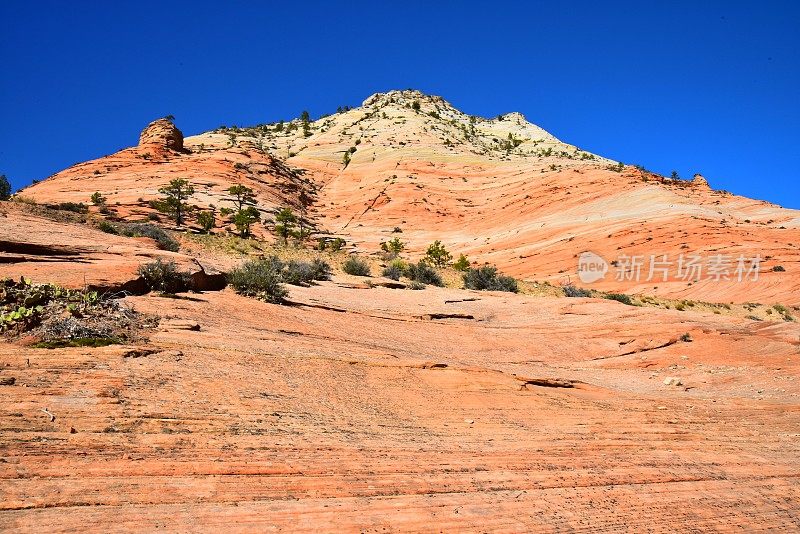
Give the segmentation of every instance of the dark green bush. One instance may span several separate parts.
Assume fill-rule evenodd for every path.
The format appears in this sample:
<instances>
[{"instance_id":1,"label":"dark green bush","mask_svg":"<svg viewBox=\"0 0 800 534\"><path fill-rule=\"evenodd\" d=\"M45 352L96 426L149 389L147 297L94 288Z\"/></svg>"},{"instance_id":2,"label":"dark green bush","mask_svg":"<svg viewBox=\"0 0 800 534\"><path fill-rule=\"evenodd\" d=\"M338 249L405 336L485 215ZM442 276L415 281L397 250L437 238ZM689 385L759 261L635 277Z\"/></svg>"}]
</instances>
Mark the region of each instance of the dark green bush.
<instances>
[{"instance_id":1,"label":"dark green bush","mask_svg":"<svg viewBox=\"0 0 800 534\"><path fill-rule=\"evenodd\" d=\"M174 261L162 261L159 257L156 261L139 266L138 273L143 279L149 290L172 294L188 290L191 284L188 273L179 272Z\"/></svg>"},{"instance_id":2,"label":"dark green bush","mask_svg":"<svg viewBox=\"0 0 800 534\"><path fill-rule=\"evenodd\" d=\"M469 268L462 276L465 288L476 290L499 291L518 292L518 285L516 279L498 273L495 266L485 265L478 268Z\"/></svg>"},{"instance_id":3,"label":"dark green bush","mask_svg":"<svg viewBox=\"0 0 800 534\"><path fill-rule=\"evenodd\" d=\"M429 284L441 287L444 285L440 274L432 267L427 263L423 261L419 261L416 265L412 263L408 265L407 271L407 275L411 280L425 284Z\"/></svg>"},{"instance_id":4,"label":"dark green bush","mask_svg":"<svg viewBox=\"0 0 800 534\"><path fill-rule=\"evenodd\" d=\"M250 260L229 272L228 281L237 293L247 296L254 297L273 303L279 304L283 302L289 292L282 286L284 264L276 257Z\"/></svg>"},{"instance_id":5,"label":"dark green bush","mask_svg":"<svg viewBox=\"0 0 800 534\"><path fill-rule=\"evenodd\" d=\"M97 223L97 228L102 231L106 233L118 235L118 231L116 227L110 223L104 220L102 220Z\"/></svg>"},{"instance_id":6,"label":"dark green bush","mask_svg":"<svg viewBox=\"0 0 800 534\"><path fill-rule=\"evenodd\" d=\"M625 294L615 293L610 293L605 296L606 299L614 300L622 303L628 305L633 306L634 304L632 300L629 296ZM676 309L680 311L684 310L683 309L682 305L679 309L676 305Z\"/></svg>"},{"instance_id":7,"label":"dark green bush","mask_svg":"<svg viewBox=\"0 0 800 534\"><path fill-rule=\"evenodd\" d=\"M351 256L342 263L342 268L345 273L357 276L370 276L371 269L368 262L356 256Z\"/></svg>"}]
</instances>

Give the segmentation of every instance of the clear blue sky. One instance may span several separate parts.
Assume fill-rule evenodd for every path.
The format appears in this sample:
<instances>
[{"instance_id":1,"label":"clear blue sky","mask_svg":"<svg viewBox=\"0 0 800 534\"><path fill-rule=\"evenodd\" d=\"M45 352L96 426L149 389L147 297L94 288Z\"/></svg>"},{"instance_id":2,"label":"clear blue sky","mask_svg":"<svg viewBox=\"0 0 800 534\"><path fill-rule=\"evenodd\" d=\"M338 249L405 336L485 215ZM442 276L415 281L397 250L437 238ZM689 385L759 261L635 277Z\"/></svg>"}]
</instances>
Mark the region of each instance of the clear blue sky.
<instances>
[{"instance_id":1,"label":"clear blue sky","mask_svg":"<svg viewBox=\"0 0 800 534\"><path fill-rule=\"evenodd\" d=\"M800 209L800 188L796 184L800 167L800 1L544 2L330 2L146 1L126 2L0 1L0 171L18 188L75 163L136 144L140 130L151 120L171 113L186 135L228 124L245 125L291 118L307 108L314 117L343 105L357 105L372 92L413 87L442 96L467 113L488 116L516 110L565 141L590 151L667 174L674 169L685 177L701 171L714 187Z\"/></svg>"}]
</instances>

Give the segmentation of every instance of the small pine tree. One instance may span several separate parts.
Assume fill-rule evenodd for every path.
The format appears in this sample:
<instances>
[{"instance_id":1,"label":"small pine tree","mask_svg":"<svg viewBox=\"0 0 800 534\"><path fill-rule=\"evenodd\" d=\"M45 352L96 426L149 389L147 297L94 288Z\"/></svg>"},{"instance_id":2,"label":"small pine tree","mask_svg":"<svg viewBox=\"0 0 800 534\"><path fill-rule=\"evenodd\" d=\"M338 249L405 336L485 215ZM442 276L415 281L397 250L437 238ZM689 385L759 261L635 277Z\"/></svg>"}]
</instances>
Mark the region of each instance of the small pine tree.
<instances>
[{"instance_id":1,"label":"small pine tree","mask_svg":"<svg viewBox=\"0 0 800 534\"><path fill-rule=\"evenodd\" d=\"M395 256L399 255L405 248L405 244L397 237L395 237L387 242L383 242L380 244L381 250L382 250Z\"/></svg>"},{"instance_id":2,"label":"small pine tree","mask_svg":"<svg viewBox=\"0 0 800 534\"><path fill-rule=\"evenodd\" d=\"M671 173L671 177L673 180L677 180L679 179L679 175L677 171L673 170Z\"/></svg>"},{"instance_id":3,"label":"small pine tree","mask_svg":"<svg viewBox=\"0 0 800 534\"><path fill-rule=\"evenodd\" d=\"M160 211L172 215L175 219L177 226L181 226L184 221L185 214L192 208L186 201L194 194L194 188L187 180L178 178L170 181L169 185L160 188L159 191L164 197L155 202L155 207Z\"/></svg>"},{"instance_id":4,"label":"small pine tree","mask_svg":"<svg viewBox=\"0 0 800 534\"><path fill-rule=\"evenodd\" d=\"M197 217L197 221L205 233L209 233L213 229L215 225L215 216L213 211L205 210L198 213Z\"/></svg>"},{"instance_id":5,"label":"small pine tree","mask_svg":"<svg viewBox=\"0 0 800 534\"><path fill-rule=\"evenodd\" d=\"M11 195L11 187L10 183L5 175L0 175L0 200L4 201L9 199Z\"/></svg>"},{"instance_id":6,"label":"small pine tree","mask_svg":"<svg viewBox=\"0 0 800 534\"><path fill-rule=\"evenodd\" d=\"M442 267L448 264L452 260L452 256L446 249L442 243L438 240L437 240L429 246L427 250L425 259L437 267Z\"/></svg>"},{"instance_id":7,"label":"small pine tree","mask_svg":"<svg viewBox=\"0 0 800 534\"><path fill-rule=\"evenodd\" d=\"M229 200L234 203L237 211L242 211L246 205L250 205L255 203L255 197L253 189L252 189L241 184L237 184L228 188L228 192L233 198Z\"/></svg>"},{"instance_id":8,"label":"small pine tree","mask_svg":"<svg viewBox=\"0 0 800 534\"><path fill-rule=\"evenodd\" d=\"M419 111L421 107L419 101L415 100L414 100L411 107L412 107L413 110L418 111Z\"/></svg>"},{"instance_id":9,"label":"small pine tree","mask_svg":"<svg viewBox=\"0 0 800 534\"><path fill-rule=\"evenodd\" d=\"M245 238L250 236L251 225L260 220L261 214L254 206L249 206L238 211L233 217L233 221L241 237Z\"/></svg>"},{"instance_id":10,"label":"small pine tree","mask_svg":"<svg viewBox=\"0 0 800 534\"><path fill-rule=\"evenodd\" d=\"M467 257L462 253L459 257L457 261L453 264L453 268L459 271L465 271L470 268L470 263Z\"/></svg>"},{"instance_id":11,"label":"small pine tree","mask_svg":"<svg viewBox=\"0 0 800 534\"><path fill-rule=\"evenodd\" d=\"M91 195L90 199L92 203L96 206L102 206L106 204L107 198L103 196L102 196L100 192L96 192Z\"/></svg>"},{"instance_id":12,"label":"small pine tree","mask_svg":"<svg viewBox=\"0 0 800 534\"><path fill-rule=\"evenodd\" d=\"M281 210L276 214L275 219L276 222L275 229L276 234L284 240L284 244L288 244L288 237L293 233L293 227L297 220L296 217L290 208L286 207Z\"/></svg>"}]
</instances>

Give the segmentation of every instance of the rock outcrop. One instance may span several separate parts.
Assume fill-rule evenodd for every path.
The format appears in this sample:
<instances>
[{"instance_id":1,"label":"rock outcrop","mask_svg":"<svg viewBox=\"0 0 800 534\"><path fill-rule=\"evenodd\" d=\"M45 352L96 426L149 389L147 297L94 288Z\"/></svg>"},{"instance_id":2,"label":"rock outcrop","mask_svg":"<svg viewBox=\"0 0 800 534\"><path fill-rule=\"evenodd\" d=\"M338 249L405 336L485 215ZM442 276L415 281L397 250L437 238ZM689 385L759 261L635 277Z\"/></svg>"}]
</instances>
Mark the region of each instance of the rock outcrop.
<instances>
[{"instance_id":1,"label":"rock outcrop","mask_svg":"<svg viewBox=\"0 0 800 534\"><path fill-rule=\"evenodd\" d=\"M183 133L176 127L172 121L166 118L161 118L152 122L141 132L139 140L139 146L154 144L178 151L183 151Z\"/></svg>"},{"instance_id":2,"label":"rock outcrop","mask_svg":"<svg viewBox=\"0 0 800 534\"><path fill-rule=\"evenodd\" d=\"M697 173L694 176L691 182L693 186L704 189L711 189L709 185L707 180L701 174Z\"/></svg>"}]
</instances>

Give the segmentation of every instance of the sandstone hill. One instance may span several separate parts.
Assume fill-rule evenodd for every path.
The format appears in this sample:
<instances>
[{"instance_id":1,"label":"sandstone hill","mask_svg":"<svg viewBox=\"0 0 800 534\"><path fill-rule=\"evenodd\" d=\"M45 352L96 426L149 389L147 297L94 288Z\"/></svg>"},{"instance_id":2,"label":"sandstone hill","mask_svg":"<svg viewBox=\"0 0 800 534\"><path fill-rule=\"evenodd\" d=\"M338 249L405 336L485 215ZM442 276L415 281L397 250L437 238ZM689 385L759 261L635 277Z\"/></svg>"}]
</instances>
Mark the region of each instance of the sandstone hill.
<instances>
[{"instance_id":1,"label":"sandstone hill","mask_svg":"<svg viewBox=\"0 0 800 534\"><path fill-rule=\"evenodd\" d=\"M800 302L800 212L712 189L701 175L691 180L674 180L597 156L560 140L513 112L490 120L464 114L440 98L408 90L372 95L361 106L308 122L296 121L245 128L227 127L185 138L168 120L155 121L142 132L139 146L74 166L21 192L37 201L86 202L95 190L104 194L122 219L140 218L153 211L148 204L170 178L183 177L198 185L193 202L200 207L226 207L228 186L240 182L254 189L266 224L281 205L301 211L310 204L307 216L319 233L341 236L364 252L372 252L398 228L411 253L420 253L437 238L456 254L463 253L477 263L493 263L510 274L528 280L577 283L577 258L582 251L593 251L612 263L622 256L665 256L674 263L681 254L701 256L705 261L718 255L734 264L739 257L761 258L759 281L690 279L674 277L664 280L609 275L592 288L719 302Z\"/></svg>"}]
</instances>

